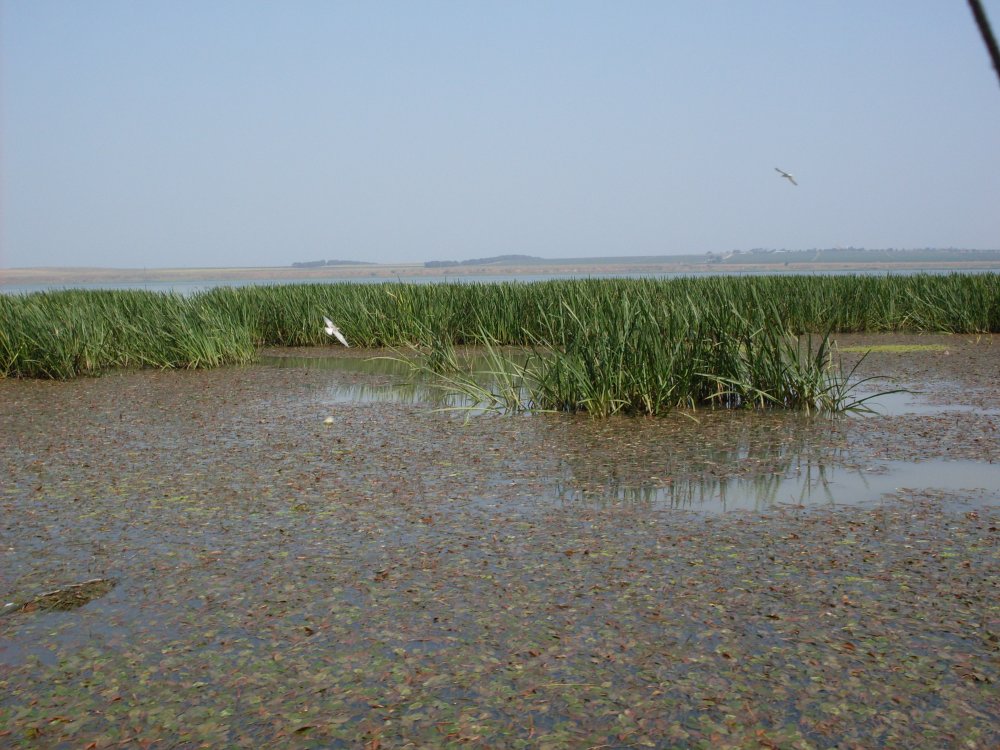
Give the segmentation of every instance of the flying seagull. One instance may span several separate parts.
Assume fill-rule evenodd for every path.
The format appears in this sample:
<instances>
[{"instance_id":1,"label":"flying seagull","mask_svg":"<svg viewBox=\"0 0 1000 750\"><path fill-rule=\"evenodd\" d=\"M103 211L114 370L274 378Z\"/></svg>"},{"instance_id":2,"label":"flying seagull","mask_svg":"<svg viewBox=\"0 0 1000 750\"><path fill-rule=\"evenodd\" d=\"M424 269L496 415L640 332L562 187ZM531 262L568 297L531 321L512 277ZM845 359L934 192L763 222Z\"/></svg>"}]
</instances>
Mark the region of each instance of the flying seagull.
<instances>
[{"instance_id":1,"label":"flying seagull","mask_svg":"<svg viewBox=\"0 0 1000 750\"><path fill-rule=\"evenodd\" d=\"M325 327L325 331L328 335L333 336L339 340L345 347L349 347L349 344L337 326L335 326L331 320L324 316Z\"/></svg>"},{"instance_id":2,"label":"flying seagull","mask_svg":"<svg viewBox=\"0 0 1000 750\"><path fill-rule=\"evenodd\" d=\"M788 179L792 184L797 186L798 184L795 179L793 175L782 170L776 167L775 166L775 170L784 178Z\"/></svg>"}]
</instances>

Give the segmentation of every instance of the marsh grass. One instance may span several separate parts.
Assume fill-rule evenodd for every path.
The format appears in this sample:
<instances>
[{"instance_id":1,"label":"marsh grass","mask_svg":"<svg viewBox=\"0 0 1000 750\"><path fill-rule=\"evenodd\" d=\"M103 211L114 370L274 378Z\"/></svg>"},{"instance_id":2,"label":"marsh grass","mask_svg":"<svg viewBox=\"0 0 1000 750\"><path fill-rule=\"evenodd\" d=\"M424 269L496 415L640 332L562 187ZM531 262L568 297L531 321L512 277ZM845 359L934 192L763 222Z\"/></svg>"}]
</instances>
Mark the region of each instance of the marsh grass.
<instances>
[{"instance_id":1,"label":"marsh grass","mask_svg":"<svg viewBox=\"0 0 1000 750\"><path fill-rule=\"evenodd\" d=\"M631 303L623 302L621 311L630 324L620 329L589 325L567 304L563 314L575 327L562 326L563 339L538 338L532 346L506 350L484 336L480 348L482 355L477 368L456 366L441 370L433 350L418 359L405 359L422 380L458 397L461 405L448 408L507 413L530 412L585 412L598 417L621 414L658 416L677 408L779 408L826 412L870 411L864 403L875 395L853 398L854 389L876 378L857 379L856 372L864 357L848 372L835 362L828 333L815 342L811 335L803 337L781 332L778 320L772 326L755 324L733 311L724 319L701 315L695 309L666 324L656 318L651 309L638 310Z\"/></svg>"},{"instance_id":2,"label":"marsh grass","mask_svg":"<svg viewBox=\"0 0 1000 750\"><path fill-rule=\"evenodd\" d=\"M460 357L451 344L422 348L410 346L407 350L393 350L393 354L376 358L399 363L417 383L440 391L444 405L438 411L465 411L470 414L488 411L511 414L538 410L533 394L534 370L531 353L519 348L506 349L485 336L472 357Z\"/></svg>"},{"instance_id":3,"label":"marsh grass","mask_svg":"<svg viewBox=\"0 0 1000 750\"><path fill-rule=\"evenodd\" d=\"M200 368L249 362L256 356L256 343L249 328L199 300L168 294L140 291L69 291L47 292L18 297L0 297L0 372L5 376L63 379L120 368Z\"/></svg>"},{"instance_id":4,"label":"marsh grass","mask_svg":"<svg viewBox=\"0 0 1000 750\"><path fill-rule=\"evenodd\" d=\"M260 346L328 346L321 319L325 314L339 326L353 346L411 348L427 357L420 361L448 387L478 391L499 408L588 412L594 414L660 414L678 407L841 409L863 405L849 396L855 374L839 371L828 340L834 332L911 330L986 333L1000 331L1000 275L989 273L968 275L707 277L672 279L589 279L528 283L452 284L322 284L222 287L188 296L141 291L64 291L0 297L0 374L9 377L69 378L119 368L198 368L251 362ZM479 376L465 371L456 347L479 346L491 362Z\"/></svg>"}]
</instances>

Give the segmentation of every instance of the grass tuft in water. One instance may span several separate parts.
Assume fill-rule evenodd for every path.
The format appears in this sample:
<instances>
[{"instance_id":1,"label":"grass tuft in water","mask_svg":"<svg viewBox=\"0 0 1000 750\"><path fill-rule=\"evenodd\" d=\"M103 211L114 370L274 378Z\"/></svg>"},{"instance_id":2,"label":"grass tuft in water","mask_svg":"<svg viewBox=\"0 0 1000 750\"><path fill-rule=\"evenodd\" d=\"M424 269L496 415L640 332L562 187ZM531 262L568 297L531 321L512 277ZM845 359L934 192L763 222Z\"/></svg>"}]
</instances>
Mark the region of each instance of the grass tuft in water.
<instances>
[{"instance_id":1,"label":"grass tuft in water","mask_svg":"<svg viewBox=\"0 0 1000 750\"><path fill-rule=\"evenodd\" d=\"M356 347L413 347L430 353L429 368L439 373L459 372L457 346L519 347L516 363L490 366L530 392L531 408L606 413L658 414L680 406L827 408L816 405L844 403L843 387L807 341L799 352L800 337L827 332L820 350L828 354L827 336L833 332L914 330L989 333L1000 331L1000 274L986 273L900 276L727 276L669 279L580 279L531 283L359 284L352 283L222 287L188 296L141 291L62 291L0 296L0 376L67 379L117 368L197 368L249 362L262 346L328 346L321 319L328 315Z\"/></svg>"}]
</instances>

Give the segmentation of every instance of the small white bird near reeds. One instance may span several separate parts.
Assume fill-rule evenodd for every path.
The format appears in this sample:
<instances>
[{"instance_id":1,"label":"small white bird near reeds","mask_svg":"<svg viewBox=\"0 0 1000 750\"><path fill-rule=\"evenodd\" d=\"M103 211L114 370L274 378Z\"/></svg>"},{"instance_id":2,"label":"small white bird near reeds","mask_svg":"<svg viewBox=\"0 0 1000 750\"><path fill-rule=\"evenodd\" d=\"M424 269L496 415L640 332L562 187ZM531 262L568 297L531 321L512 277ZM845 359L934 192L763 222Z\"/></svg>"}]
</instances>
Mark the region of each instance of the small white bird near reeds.
<instances>
[{"instance_id":1,"label":"small white bird near reeds","mask_svg":"<svg viewBox=\"0 0 1000 750\"><path fill-rule=\"evenodd\" d=\"M334 325L330 319L324 316L325 328L325 332L329 335L334 337L346 347L350 347L346 339L343 335L338 327Z\"/></svg>"}]
</instances>

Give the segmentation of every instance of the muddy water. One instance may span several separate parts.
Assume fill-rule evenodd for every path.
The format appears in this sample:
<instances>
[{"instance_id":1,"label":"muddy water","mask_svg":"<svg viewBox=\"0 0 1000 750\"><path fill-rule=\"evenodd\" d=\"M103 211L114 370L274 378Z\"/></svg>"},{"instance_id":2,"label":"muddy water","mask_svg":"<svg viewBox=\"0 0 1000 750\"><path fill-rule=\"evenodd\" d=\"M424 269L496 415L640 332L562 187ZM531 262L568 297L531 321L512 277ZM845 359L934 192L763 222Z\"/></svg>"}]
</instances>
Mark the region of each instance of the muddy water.
<instances>
[{"instance_id":1,"label":"muddy water","mask_svg":"<svg viewBox=\"0 0 1000 750\"><path fill-rule=\"evenodd\" d=\"M1000 580L998 541L998 346L968 337L920 337L919 342L948 342L946 351L871 354L863 365L866 374L887 374L920 395L885 405L885 416L842 419L716 412L649 420L548 416L505 418L433 411L422 392L393 398L396 370L371 372L354 349L273 353L338 360L339 367L267 360L255 366L206 372L143 372L61 383L0 381L0 597L14 606L0 612L0 746L102 746L143 741L154 747L283 745L309 747L406 746L549 747L759 744L942 747L958 736L969 747L996 746L998 724L995 591ZM116 582L106 593L69 612L24 607L41 595L97 579Z\"/></svg>"},{"instance_id":2,"label":"muddy water","mask_svg":"<svg viewBox=\"0 0 1000 750\"><path fill-rule=\"evenodd\" d=\"M986 461L937 457L921 445L921 461L864 461L862 452L822 449L815 429L846 433L866 431L853 425L789 414L746 415L688 412L685 419L659 420L653 433L639 439L642 456L632 456L628 447L635 444L642 427L633 420L608 420L601 426L573 421L564 442L581 444L568 449L571 455L585 453L586 461L565 460L551 471L556 478L555 495L567 502L616 502L662 503L674 507L721 513L730 510L761 510L781 504L869 504L901 488L933 488L942 491L973 491L985 499L1000 494L1000 475L988 447L1000 406L988 406L990 392L995 390L988 358L955 377L947 373L966 367L962 346L971 347L981 354L993 352L988 339L902 335L875 337L841 336L843 346L914 345L914 351L867 352L870 363L886 374L860 385L856 397L872 396L864 402L869 411L850 415L880 425L886 417L920 419L928 426L953 421L958 413L983 422ZM322 404L393 402L424 405L428 409L473 409L476 404L466 399L445 394L396 357L341 356L320 350L267 352L261 362L269 367L313 369L341 375L322 392ZM932 379L913 379L926 370L926 359L935 357L951 366L940 369ZM959 455L976 455L976 440L972 435ZM673 464L654 472L664 453L673 459ZM905 360L919 360L925 369L915 373ZM544 499L532 496L527 505L536 505ZM545 420L559 425L560 417L544 417ZM594 479L593 460L602 476Z\"/></svg>"}]
</instances>

